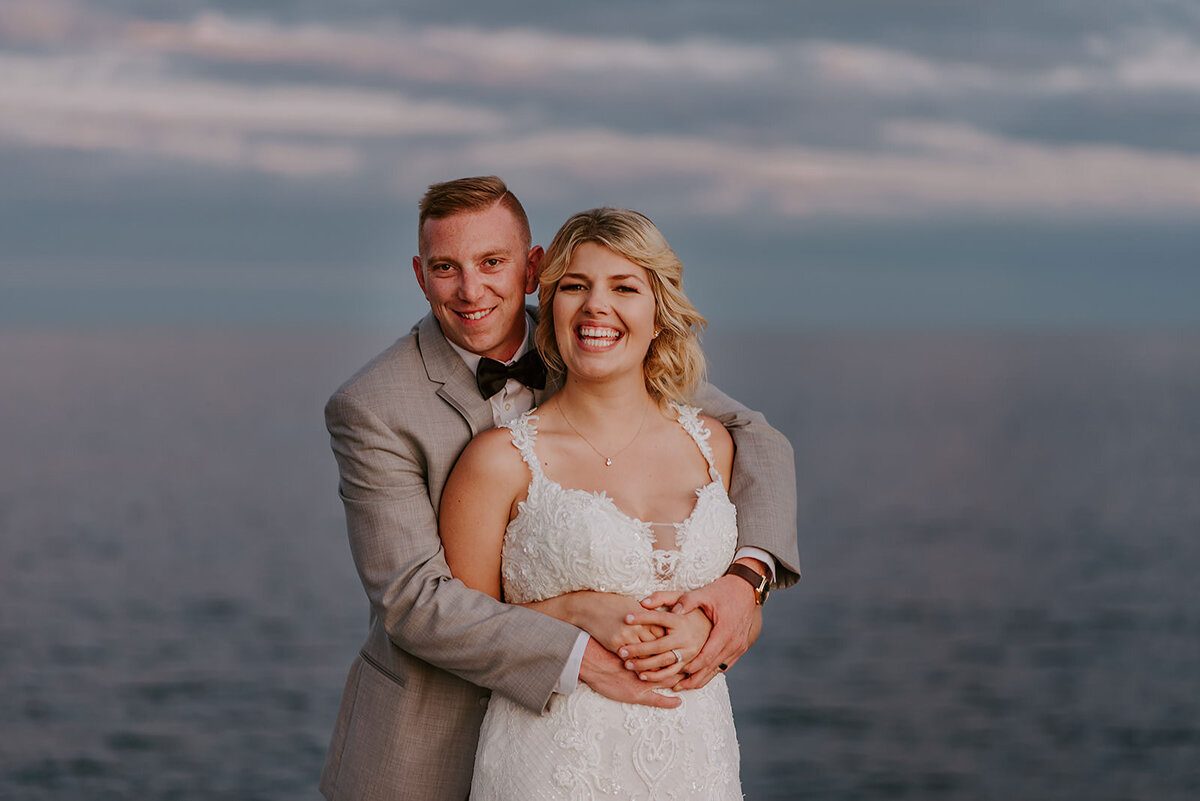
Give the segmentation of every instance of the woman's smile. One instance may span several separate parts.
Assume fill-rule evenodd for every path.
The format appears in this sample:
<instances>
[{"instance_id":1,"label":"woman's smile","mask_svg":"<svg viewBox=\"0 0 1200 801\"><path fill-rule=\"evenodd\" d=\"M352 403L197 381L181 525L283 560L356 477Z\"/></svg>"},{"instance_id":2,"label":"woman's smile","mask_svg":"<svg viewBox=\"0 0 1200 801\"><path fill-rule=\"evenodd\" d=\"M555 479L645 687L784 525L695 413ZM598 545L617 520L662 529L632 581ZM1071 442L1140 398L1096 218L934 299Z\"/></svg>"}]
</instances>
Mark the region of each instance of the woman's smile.
<instances>
[{"instance_id":1,"label":"woman's smile","mask_svg":"<svg viewBox=\"0 0 1200 801\"><path fill-rule=\"evenodd\" d=\"M592 324L584 324L576 328L576 339L585 350L594 351L602 351L607 350L614 346L624 335L621 331L611 327Z\"/></svg>"}]
</instances>

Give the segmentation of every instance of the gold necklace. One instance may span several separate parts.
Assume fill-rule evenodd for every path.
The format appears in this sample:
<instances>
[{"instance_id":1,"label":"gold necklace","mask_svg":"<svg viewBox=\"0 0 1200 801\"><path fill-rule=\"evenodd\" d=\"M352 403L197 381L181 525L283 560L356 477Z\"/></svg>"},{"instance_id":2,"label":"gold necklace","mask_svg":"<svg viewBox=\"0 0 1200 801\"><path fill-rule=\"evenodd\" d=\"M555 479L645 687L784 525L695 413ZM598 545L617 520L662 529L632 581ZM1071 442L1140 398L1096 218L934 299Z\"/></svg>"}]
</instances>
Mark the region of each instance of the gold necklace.
<instances>
[{"instance_id":1,"label":"gold necklace","mask_svg":"<svg viewBox=\"0 0 1200 801\"><path fill-rule=\"evenodd\" d=\"M595 452L605 460L605 466L612 467L612 458L618 455L633 444L642 431L647 417L650 404L644 406L642 419L636 432L631 440L618 450L609 455L603 453L585 436L574 425L570 420L560 402L556 397L556 404L564 419L572 430Z\"/></svg>"}]
</instances>

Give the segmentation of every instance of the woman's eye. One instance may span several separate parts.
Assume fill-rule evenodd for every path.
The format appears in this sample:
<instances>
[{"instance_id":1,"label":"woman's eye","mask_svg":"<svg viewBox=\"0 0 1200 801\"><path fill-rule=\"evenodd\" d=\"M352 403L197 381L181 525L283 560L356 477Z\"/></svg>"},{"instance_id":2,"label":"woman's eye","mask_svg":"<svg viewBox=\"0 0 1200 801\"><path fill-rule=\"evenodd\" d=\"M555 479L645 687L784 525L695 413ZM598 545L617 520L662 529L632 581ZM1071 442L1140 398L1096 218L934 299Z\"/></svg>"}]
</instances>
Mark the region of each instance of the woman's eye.
<instances>
[{"instance_id":1,"label":"woman's eye","mask_svg":"<svg viewBox=\"0 0 1200 801\"><path fill-rule=\"evenodd\" d=\"M579 291L584 289L583 285L578 283L568 283L560 285L559 290L562 291Z\"/></svg>"},{"instance_id":2,"label":"woman's eye","mask_svg":"<svg viewBox=\"0 0 1200 801\"><path fill-rule=\"evenodd\" d=\"M627 285L621 285L617 287L617 292L630 293L639 293L639 288Z\"/></svg>"}]
</instances>

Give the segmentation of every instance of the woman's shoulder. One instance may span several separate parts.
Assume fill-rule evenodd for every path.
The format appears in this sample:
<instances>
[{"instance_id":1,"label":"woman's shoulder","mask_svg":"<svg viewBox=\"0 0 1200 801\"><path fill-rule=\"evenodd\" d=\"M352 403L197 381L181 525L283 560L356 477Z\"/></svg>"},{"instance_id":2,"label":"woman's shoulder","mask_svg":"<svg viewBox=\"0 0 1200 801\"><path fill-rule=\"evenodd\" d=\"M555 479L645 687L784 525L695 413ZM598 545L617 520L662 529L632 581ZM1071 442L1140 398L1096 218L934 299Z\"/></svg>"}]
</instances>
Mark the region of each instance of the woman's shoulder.
<instances>
[{"instance_id":1,"label":"woman's shoulder","mask_svg":"<svg viewBox=\"0 0 1200 801\"><path fill-rule=\"evenodd\" d=\"M480 433L470 441L455 466L464 465L464 469L471 469L497 472L509 470L522 461L518 447L514 447L518 432L508 427L500 426Z\"/></svg>"},{"instance_id":2,"label":"woman's shoulder","mask_svg":"<svg viewBox=\"0 0 1200 801\"><path fill-rule=\"evenodd\" d=\"M709 432L706 437L711 445L716 445L718 440L726 441L732 448L732 439L723 425L718 419L706 414L698 407L686 404L679 404L673 403L669 405L674 409L681 424L686 429L695 431L703 436L705 431Z\"/></svg>"},{"instance_id":3,"label":"woman's shoulder","mask_svg":"<svg viewBox=\"0 0 1200 801\"><path fill-rule=\"evenodd\" d=\"M732 437L726 428L719 420L703 413L699 413L698 417L702 428L708 431L707 444L711 450L713 461L718 471L723 477L727 488L733 464L735 449Z\"/></svg>"},{"instance_id":4,"label":"woman's shoulder","mask_svg":"<svg viewBox=\"0 0 1200 801\"><path fill-rule=\"evenodd\" d=\"M471 440L454 465L447 483L443 501L444 506L448 496L461 502L469 497L469 503L485 507L507 506L524 493L529 481L529 471L525 469L520 452L513 446L510 429L501 427L482 432Z\"/></svg>"},{"instance_id":5,"label":"woman's shoulder","mask_svg":"<svg viewBox=\"0 0 1200 801\"><path fill-rule=\"evenodd\" d=\"M677 403L669 403L670 407L674 412L680 425L701 445L701 450L708 449L719 472L726 476L732 465L734 446L731 436L719 420L703 413L698 407Z\"/></svg>"},{"instance_id":6,"label":"woman's shoulder","mask_svg":"<svg viewBox=\"0 0 1200 801\"><path fill-rule=\"evenodd\" d=\"M701 427L709 432L708 442L715 451L718 447L727 448L732 452L733 444L732 438L725 426L717 419L701 412L698 415L699 422Z\"/></svg>"}]
</instances>

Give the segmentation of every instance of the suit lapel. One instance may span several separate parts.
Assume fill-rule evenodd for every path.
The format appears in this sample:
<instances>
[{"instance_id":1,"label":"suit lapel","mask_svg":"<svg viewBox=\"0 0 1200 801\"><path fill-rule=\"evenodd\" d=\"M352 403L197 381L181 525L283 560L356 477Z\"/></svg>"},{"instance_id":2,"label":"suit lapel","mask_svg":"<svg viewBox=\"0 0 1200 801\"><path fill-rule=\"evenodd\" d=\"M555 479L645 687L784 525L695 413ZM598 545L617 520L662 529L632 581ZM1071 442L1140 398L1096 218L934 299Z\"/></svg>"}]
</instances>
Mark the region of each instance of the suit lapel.
<instances>
[{"instance_id":1,"label":"suit lapel","mask_svg":"<svg viewBox=\"0 0 1200 801\"><path fill-rule=\"evenodd\" d=\"M475 382L475 378L462 360L446 340L435 317L431 313L421 320L418 326L418 344L429 379L441 385L436 393L462 414L469 424L473 436L494 427L491 405L482 398Z\"/></svg>"}]
</instances>

